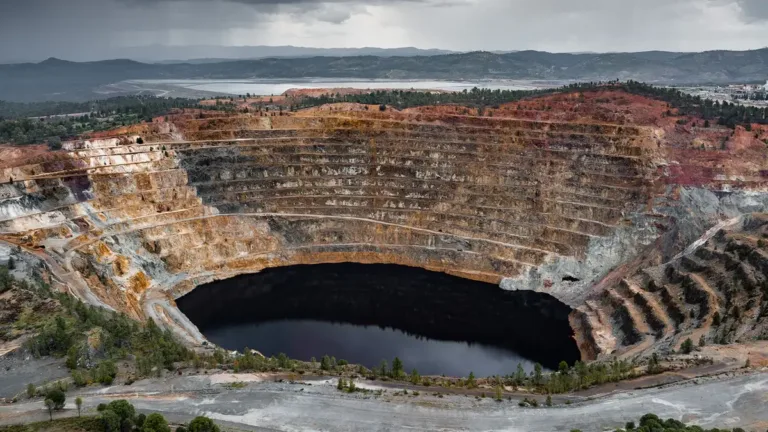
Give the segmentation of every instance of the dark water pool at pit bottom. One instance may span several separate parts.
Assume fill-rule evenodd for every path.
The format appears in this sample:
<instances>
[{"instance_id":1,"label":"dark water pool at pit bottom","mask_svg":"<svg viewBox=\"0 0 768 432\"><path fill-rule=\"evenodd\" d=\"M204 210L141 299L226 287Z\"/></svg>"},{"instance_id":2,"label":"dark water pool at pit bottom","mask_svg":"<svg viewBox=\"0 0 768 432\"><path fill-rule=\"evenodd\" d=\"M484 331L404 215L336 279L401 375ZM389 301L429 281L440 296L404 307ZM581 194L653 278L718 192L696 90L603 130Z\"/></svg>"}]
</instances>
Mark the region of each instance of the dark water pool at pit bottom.
<instances>
[{"instance_id":1,"label":"dark water pool at pit bottom","mask_svg":"<svg viewBox=\"0 0 768 432\"><path fill-rule=\"evenodd\" d=\"M572 363L580 357L568 319L571 309L548 294L528 291L505 291L494 285L421 269L395 265L342 263L338 264L301 265L268 269L256 274L244 275L203 285L177 300L178 307L213 343L230 350L255 349L268 356L275 356L282 352L293 358L302 360L319 359L325 354L370 367L377 366L383 358L391 364L393 357L400 357L408 371L415 367L422 374L466 375L471 371L478 376L514 373L519 361L529 371L535 361L552 370L562 360Z\"/></svg>"},{"instance_id":2,"label":"dark water pool at pit bottom","mask_svg":"<svg viewBox=\"0 0 768 432\"><path fill-rule=\"evenodd\" d=\"M281 320L268 322L233 325L208 330L205 335L214 343L223 347L243 349L242 341L246 340L266 356L276 356L280 353L286 353L289 357L307 361L314 357L318 360L326 354L371 368L386 360L391 367L392 358L400 357L408 371L415 368L421 374L429 375L468 376L471 371L477 376L485 376L514 374L519 361L528 373L533 369L534 363L509 350L475 343L433 340L408 334L396 329L309 320Z\"/></svg>"}]
</instances>

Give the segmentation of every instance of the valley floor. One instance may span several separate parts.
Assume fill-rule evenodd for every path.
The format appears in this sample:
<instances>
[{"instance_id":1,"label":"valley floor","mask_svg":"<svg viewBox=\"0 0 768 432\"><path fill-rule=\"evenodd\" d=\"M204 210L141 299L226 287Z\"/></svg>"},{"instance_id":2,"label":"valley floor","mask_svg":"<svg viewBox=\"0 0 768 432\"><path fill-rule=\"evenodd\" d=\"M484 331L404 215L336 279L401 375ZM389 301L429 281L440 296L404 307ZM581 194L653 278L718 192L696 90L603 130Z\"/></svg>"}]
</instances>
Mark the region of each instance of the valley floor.
<instances>
[{"instance_id":1,"label":"valley floor","mask_svg":"<svg viewBox=\"0 0 768 432\"><path fill-rule=\"evenodd\" d=\"M77 392L83 398L86 412L94 412L98 404L120 398L127 399L141 411L160 412L172 421L183 422L203 413L228 428L267 431L401 431L459 431L546 431L580 429L586 432L617 428L650 412L707 427L743 427L749 430L764 430L768 424L768 372L763 372L694 381L685 384L616 394L549 408L519 408L515 401L496 402L491 398L478 398L462 395L406 394L389 388L379 396L369 393L342 394L335 387L335 380L321 380L296 383L270 381L260 374L227 374L184 376L139 381L130 386L116 386L69 393L66 411L55 416L74 416L76 412L73 402ZM40 399L0 406L0 425L46 420L48 415Z\"/></svg>"}]
</instances>

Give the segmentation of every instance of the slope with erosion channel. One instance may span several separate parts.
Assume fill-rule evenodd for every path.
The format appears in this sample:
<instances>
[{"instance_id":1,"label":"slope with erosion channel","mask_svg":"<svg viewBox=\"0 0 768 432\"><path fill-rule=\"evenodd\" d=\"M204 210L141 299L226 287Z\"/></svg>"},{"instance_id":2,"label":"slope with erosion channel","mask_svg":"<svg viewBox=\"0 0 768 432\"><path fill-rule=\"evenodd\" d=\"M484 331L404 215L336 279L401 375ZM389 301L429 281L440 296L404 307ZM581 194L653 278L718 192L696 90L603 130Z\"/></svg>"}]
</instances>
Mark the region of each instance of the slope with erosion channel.
<instances>
[{"instance_id":1,"label":"slope with erosion channel","mask_svg":"<svg viewBox=\"0 0 768 432\"><path fill-rule=\"evenodd\" d=\"M134 129L132 134L68 143L65 151L34 157L2 169L0 192L0 230L4 240L43 252L77 282L74 294L112 307L140 319L152 317L197 344L204 338L172 301L203 283L286 265L348 262L407 265L497 284L503 289L544 291L574 309L570 320L583 358L590 359L616 352L635 355L664 347L657 341L678 340L691 329L675 312L675 305L633 275L641 269L667 262L719 221L766 208L764 132L696 127L697 120L665 115L666 104L615 90L549 96L502 106L479 118L452 107L422 107L399 112L377 112L344 105L287 113L224 114L219 112L183 112ZM693 276L689 299L704 322L715 303L698 306L698 297L712 294ZM687 320L691 313L687 306L678 312Z\"/></svg>"}]
</instances>

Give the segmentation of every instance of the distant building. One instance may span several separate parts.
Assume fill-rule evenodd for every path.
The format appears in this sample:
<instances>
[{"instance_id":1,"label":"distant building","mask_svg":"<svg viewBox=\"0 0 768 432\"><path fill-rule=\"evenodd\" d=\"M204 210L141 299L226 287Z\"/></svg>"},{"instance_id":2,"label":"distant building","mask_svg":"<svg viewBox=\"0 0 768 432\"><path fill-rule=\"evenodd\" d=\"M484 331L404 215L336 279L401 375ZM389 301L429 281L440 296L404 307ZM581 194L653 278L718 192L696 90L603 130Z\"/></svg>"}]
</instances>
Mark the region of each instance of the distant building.
<instances>
[{"instance_id":1,"label":"distant building","mask_svg":"<svg viewBox=\"0 0 768 432\"><path fill-rule=\"evenodd\" d=\"M768 92L768 80L766 80L766 84L763 87L764 91Z\"/></svg>"}]
</instances>

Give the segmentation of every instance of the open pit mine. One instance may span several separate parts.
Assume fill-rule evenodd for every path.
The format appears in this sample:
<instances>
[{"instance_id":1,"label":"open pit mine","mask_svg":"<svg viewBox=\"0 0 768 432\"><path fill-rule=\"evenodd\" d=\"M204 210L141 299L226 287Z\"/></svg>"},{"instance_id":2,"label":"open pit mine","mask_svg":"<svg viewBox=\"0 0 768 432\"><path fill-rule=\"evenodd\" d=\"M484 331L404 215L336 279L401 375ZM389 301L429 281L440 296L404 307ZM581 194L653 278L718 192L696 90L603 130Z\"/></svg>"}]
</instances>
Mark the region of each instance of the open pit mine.
<instances>
[{"instance_id":1,"label":"open pit mine","mask_svg":"<svg viewBox=\"0 0 768 432\"><path fill-rule=\"evenodd\" d=\"M294 112L229 113L188 109L146 124L64 144L64 150L2 161L0 173L0 239L43 259L57 286L86 302L120 311L139 320L153 319L196 346L206 340L195 324L177 308L175 300L208 283L285 266L340 263L383 264L415 267L491 284L506 292L528 291L548 299L540 304L559 311L582 360L642 356L677 348L688 338L714 343L737 343L767 337L768 291L768 197L768 130L706 126L701 119L679 116L664 103L613 89L542 97L486 109L482 116L467 107L422 107L396 111L351 104L331 105ZM474 314L484 305L473 304Z\"/></svg>"}]
</instances>

